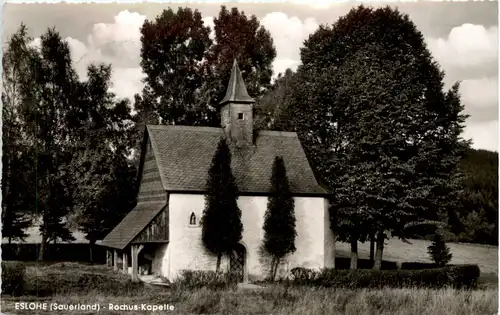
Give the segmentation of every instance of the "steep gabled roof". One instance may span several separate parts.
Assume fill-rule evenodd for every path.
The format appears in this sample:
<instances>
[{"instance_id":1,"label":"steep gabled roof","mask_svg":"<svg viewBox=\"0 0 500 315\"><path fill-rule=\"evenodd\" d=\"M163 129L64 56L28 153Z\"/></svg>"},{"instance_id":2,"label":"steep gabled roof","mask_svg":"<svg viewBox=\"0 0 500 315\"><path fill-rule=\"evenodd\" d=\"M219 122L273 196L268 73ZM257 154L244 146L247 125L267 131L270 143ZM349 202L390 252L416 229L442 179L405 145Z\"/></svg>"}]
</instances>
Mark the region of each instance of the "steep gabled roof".
<instances>
[{"instance_id":1,"label":"steep gabled roof","mask_svg":"<svg viewBox=\"0 0 500 315\"><path fill-rule=\"evenodd\" d=\"M253 103L256 101L250 97L248 93L240 70L235 59L232 68L230 78L225 96L219 105L222 105L229 102L236 103Z\"/></svg>"},{"instance_id":2,"label":"steep gabled roof","mask_svg":"<svg viewBox=\"0 0 500 315\"><path fill-rule=\"evenodd\" d=\"M125 248L163 209L167 206L166 202L141 202L109 233L101 243L104 246L115 248L121 250Z\"/></svg>"},{"instance_id":3,"label":"steep gabled roof","mask_svg":"<svg viewBox=\"0 0 500 315\"><path fill-rule=\"evenodd\" d=\"M325 195L325 191L317 182L296 133L271 131L259 131L256 137L254 146L249 148L238 148L230 145L232 156L232 170L240 192L248 194L268 194L271 188L270 179L275 156L283 156L291 190L296 195ZM147 130L158 165L164 189L173 192L204 192L209 168L219 141L225 135L222 128L155 125L148 125Z\"/></svg>"}]
</instances>

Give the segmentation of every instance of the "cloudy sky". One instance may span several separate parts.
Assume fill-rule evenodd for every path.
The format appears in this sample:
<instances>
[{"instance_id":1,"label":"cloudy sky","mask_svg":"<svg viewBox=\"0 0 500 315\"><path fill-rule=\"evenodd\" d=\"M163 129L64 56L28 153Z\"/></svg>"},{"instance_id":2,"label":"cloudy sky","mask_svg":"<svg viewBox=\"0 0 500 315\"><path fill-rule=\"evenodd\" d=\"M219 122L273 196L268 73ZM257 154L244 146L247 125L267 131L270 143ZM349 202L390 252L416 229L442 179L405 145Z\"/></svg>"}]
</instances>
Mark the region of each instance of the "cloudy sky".
<instances>
[{"instance_id":1,"label":"cloudy sky","mask_svg":"<svg viewBox=\"0 0 500 315\"><path fill-rule=\"evenodd\" d=\"M424 35L430 51L446 72L446 87L461 80L461 92L466 111L470 116L464 137L473 139L474 147L498 151L498 2L419 2L397 4L400 11L407 13ZM126 3L120 4L5 4L3 11L4 42L23 22L27 25L31 36L37 38L49 27L55 27L70 44L78 73L83 77L87 66L91 62L104 62L113 64L113 91L120 97L131 97L142 89L141 70L139 65L140 37L139 29L145 19L153 19L168 7L188 6L199 10L208 24L213 25L212 18L218 14L221 4L199 3L164 3ZM274 63L275 74L290 68L295 69L300 62L299 48L304 40L321 24L332 24L341 16L347 13L355 4L348 3L338 4L312 4L299 1L295 3L249 3L245 4L227 3L228 7L236 6L247 14L255 14L272 35L277 49L277 57ZM372 6L383 5L372 2Z\"/></svg>"}]
</instances>

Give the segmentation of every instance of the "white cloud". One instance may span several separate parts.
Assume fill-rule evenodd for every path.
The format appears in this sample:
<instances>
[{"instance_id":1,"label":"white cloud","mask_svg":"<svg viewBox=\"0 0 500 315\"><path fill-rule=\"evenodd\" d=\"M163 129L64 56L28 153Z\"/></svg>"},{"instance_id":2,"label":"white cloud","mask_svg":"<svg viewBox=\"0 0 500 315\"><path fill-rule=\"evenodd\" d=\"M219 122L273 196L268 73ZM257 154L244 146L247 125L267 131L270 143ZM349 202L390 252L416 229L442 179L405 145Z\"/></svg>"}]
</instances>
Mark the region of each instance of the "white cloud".
<instances>
[{"instance_id":1,"label":"white cloud","mask_svg":"<svg viewBox=\"0 0 500 315\"><path fill-rule=\"evenodd\" d=\"M284 59L280 59L276 58L276 59L273 63L273 74L275 78L279 73L285 73L285 71L289 68L293 70L297 70L296 69L300 63L300 60Z\"/></svg>"},{"instance_id":2,"label":"white cloud","mask_svg":"<svg viewBox=\"0 0 500 315\"><path fill-rule=\"evenodd\" d=\"M212 17L205 17L202 19L204 22L204 26L209 26L211 31L209 36L210 38L210 39L214 40L215 36L215 29L214 18Z\"/></svg>"},{"instance_id":3,"label":"white cloud","mask_svg":"<svg viewBox=\"0 0 500 315\"><path fill-rule=\"evenodd\" d=\"M143 76L141 67L135 67L133 68L117 68L113 69L113 86L111 89L118 97L123 98L129 98L130 101L133 102L135 94L141 91L143 85L141 81Z\"/></svg>"},{"instance_id":4,"label":"white cloud","mask_svg":"<svg viewBox=\"0 0 500 315\"><path fill-rule=\"evenodd\" d=\"M485 149L498 152L499 131L498 126L498 119L493 121L483 122L469 122L466 127L463 136L466 139L472 139L473 143L472 147L479 149Z\"/></svg>"},{"instance_id":5,"label":"white cloud","mask_svg":"<svg viewBox=\"0 0 500 315\"><path fill-rule=\"evenodd\" d=\"M442 67L446 74L446 89L455 81L462 81L460 88L461 99L465 107L465 111L471 116L467 122L467 127L464 133L464 137L472 139L474 143L473 147L494 150L498 150L498 115L492 115L488 120L484 121L484 113L494 112L494 107L498 108L498 27L486 28L482 25L464 24L452 29L446 38L428 38L427 42L429 49L436 60Z\"/></svg>"},{"instance_id":6,"label":"white cloud","mask_svg":"<svg viewBox=\"0 0 500 315\"><path fill-rule=\"evenodd\" d=\"M454 28L449 33L447 38L429 38L427 42L431 51L436 59L445 69L449 67L459 67L461 68L480 67L485 64L493 63L498 60L498 27L493 27L486 29L483 25L464 24Z\"/></svg>"},{"instance_id":7,"label":"white cloud","mask_svg":"<svg viewBox=\"0 0 500 315\"><path fill-rule=\"evenodd\" d=\"M462 95L462 100L467 106L484 108L491 107L498 107L498 77L493 78L489 77L490 78L484 78L469 80L465 80L461 82L460 88L460 92Z\"/></svg>"},{"instance_id":8,"label":"white cloud","mask_svg":"<svg viewBox=\"0 0 500 315\"><path fill-rule=\"evenodd\" d=\"M311 18L306 19L303 21L296 17L289 17L285 14L281 12L273 12L268 14L261 20L261 24L271 33L277 52L277 56L273 64L274 72L275 77L279 73L284 71L288 68L295 70L300 62L300 48L311 33L313 33L319 26L315 19Z\"/></svg>"},{"instance_id":9,"label":"white cloud","mask_svg":"<svg viewBox=\"0 0 500 315\"><path fill-rule=\"evenodd\" d=\"M126 10L121 12L116 16L114 18L115 22L110 24L100 23L94 25L92 33L89 37L89 42L93 43L96 46L98 46L112 42L128 42L132 45L140 44L140 28L144 22L146 17L137 13Z\"/></svg>"},{"instance_id":10,"label":"white cloud","mask_svg":"<svg viewBox=\"0 0 500 315\"><path fill-rule=\"evenodd\" d=\"M85 43L71 37L65 38L69 45L76 70L79 76L82 80L86 79L86 69L90 63L104 63L112 65L112 91L120 98L128 98L132 100L135 93L139 93L143 86L141 81L143 75L139 66L141 42L140 41L140 29L146 17L135 12L130 12L126 10L116 15L112 24L101 23L95 24ZM36 38L33 45L39 45L40 39Z\"/></svg>"},{"instance_id":11,"label":"white cloud","mask_svg":"<svg viewBox=\"0 0 500 315\"><path fill-rule=\"evenodd\" d=\"M462 81L461 88L462 101L471 117L467 123L465 136L473 139L475 148L498 149L498 118L493 116L489 121L477 121L474 114L487 109L489 114L498 104L498 27L486 28L482 25L464 24L452 29L446 38L427 38L426 41L432 54L447 74L445 80L447 87L456 81ZM131 98L142 89L141 79L143 75L139 66L140 58L140 29L146 17L135 12L121 11L115 18L113 23L101 23L95 24L85 43L70 37L66 39L70 45L79 75L84 78L87 65L91 62L100 62L111 63L113 67L113 90L118 96ZM297 17L288 16L281 12L270 12L261 19L261 23L272 35L277 51L277 56L273 64L274 76L288 68L295 70L300 63L300 48L305 40L318 28L318 22L313 18L302 20ZM204 17L204 23L212 28L211 38L213 39L213 17ZM32 45L39 45L39 38Z\"/></svg>"},{"instance_id":12,"label":"white cloud","mask_svg":"<svg viewBox=\"0 0 500 315\"><path fill-rule=\"evenodd\" d=\"M39 38L35 38L32 42L27 45L36 49L39 49L41 45L41 39Z\"/></svg>"}]
</instances>

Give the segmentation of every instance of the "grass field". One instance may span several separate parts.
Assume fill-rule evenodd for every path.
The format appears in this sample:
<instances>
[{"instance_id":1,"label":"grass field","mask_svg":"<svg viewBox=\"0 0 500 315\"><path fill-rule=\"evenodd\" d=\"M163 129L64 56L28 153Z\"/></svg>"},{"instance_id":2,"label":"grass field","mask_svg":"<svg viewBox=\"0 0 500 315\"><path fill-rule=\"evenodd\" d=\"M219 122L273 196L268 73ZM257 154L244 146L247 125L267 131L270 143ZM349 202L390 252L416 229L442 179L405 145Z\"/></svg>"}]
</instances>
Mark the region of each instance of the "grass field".
<instances>
[{"instance_id":1,"label":"grass field","mask_svg":"<svg viewBox=\"0 0 500 315\"><path fill-rule=\"evenodd\" d=\"M498 247L485 245L458 243L447 243L453 256L450 264L477 264L480 268L482 273L489 274L493 273L498 275ZM427 248L432 242L424 240L410 240L411 245L394 238L386 241L383 256L383 260L403 262L431 262L427 252ZM349 257L350 253L350 245L346 243L336 243L337 257ZM369 243L358 243L358 250L359 258L369 258Z\"/></svg>"},{"instance_id":2,"label":"grass field","mask_svg":"<svg viewBox=\"0 0 500 315\"><path fill-rule=\"evenodd\" d=\"M192 290L174 289L144 285L132 285L128 276L115 272L105 266L93 266L74 263L38 264L28 264L26 273L27 289L31 292L23 297L2 296L1 307L2 314L97 314L97 311L55 311L37 312L30 310L21 311L13 309L16 302L39 302L67 304L100 304L99 314L283 314L291 315L308 314L350 314L425 315L429 314L457 315L496 314L498 309L497 262L497 248L479 245L457 244L449 244L454 257L452 263L465 263L478 264L483 272L479 283L487 281L489 285L481 285L481 289L472 291L445 289L438 290L418 289L348 290L298 287L287 288L276 284L257 291L220 290L216 291L205 289ZM384 260L429 262L426 251L429 242L417 240L411 245L395 240L389 240L384 253ZM164 312L132 311L108 310L110 304L136 306L170 304L175 310ZM337 244L337 256L349 256L349 244ZM360 244L360 258L367 258L369 254L369 244ZM46 287L58 288L58 292L42 297L42 293ZM86 275L88 279L82 282L82 275Z\"/></svg>"},{"instance_id":3,"label":"grass field","mask_svg":"<svg viewBox=\"0 0 500 315\"><path fill-rule=\"evenodd\" d=\"M355 291L335 289L301 288L286 288L282 286L274 285L258 291L218 290L199 289L190 291L179 288L173 289L140 285L131 285L128 276L115 272L105 266L92 266L73 263L60 263L51 265L27 266L27 279L31 287L31 294L23 297L2 296L2 314L94 314L98 312L70 311L15 311L14 302L34 302L57 303L62 305L77 304L100 304L100 314L274 314L300 315L305 314L388 314L404 315L417 314L422 315L431 314L456 315L495 314L498 307L498 289L467 291L448 289L436 290L406 289L362 290ZM141 309L142 304L151 305L171 304L175 309L167 312L127 311L108 310L109 304L137 306ZM33 286L43 287L50 286L57 288L61 292L45 297L37 296ZM97 280L105 283L94 282L82 287L77 280L84 275L98 275Z\"/></svg>"},{"instance_id":4,"label":"grass field","mask_svg":"<svg viewBox=\"0 0 500 315\"><path fill-rule=\"evenodd\" d=\"M448 289L442 290L423 290L401 289L370 290L350 291L345 290L296 288L287 290L282 287L276 286L257 292L219 291L212 291L205 289L190 291L170 291L163 289L155 289L145 288L130 295L111 295L96 291L91 291L85 294L71 294L59 295L46 299L31 299L23 298L22 301L43 301L48 303L71 304L100 304L99 314L109 315L114 314L227 314L235 315L260 314L315 315L350 314L361 315L365 314L382 315L411 315L415 314L424 315L481 315L496 314L498 307L498 295L495 290L461 291ZM111 311L107 308L110 303L117 305L125 304L131 306L136 305L141 308L142 304L153 305L160 305L166 303L173 306L174 310L169 312L125 311ZM52 312L36 312L30 311L14 312L12 299L2 299L2 313L7 314L96 314L97 312L66 311Z\"/></svg>"}]
</instances>

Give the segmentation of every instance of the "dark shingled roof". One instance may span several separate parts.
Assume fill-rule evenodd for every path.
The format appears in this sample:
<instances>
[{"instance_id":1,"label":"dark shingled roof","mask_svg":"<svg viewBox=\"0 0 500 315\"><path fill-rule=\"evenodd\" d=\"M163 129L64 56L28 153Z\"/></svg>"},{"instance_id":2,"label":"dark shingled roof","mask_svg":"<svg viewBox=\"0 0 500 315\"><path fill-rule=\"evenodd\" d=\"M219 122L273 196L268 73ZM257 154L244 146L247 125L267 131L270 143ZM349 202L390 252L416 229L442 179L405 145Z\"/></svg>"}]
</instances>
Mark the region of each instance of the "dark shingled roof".
<instances>
[{"instance_id":1,"label":"dark shingled roof","mask_svg":"<svg viewBox=\"0 0 500 315\"><path fill-rule=\"evenodd\" d=\"M166 202L159 202L149 203L142 202L144 203L138 203L136 207L109 233L102 242L101 245L122 250L145 228L166 205Z\"/></svg>"},{"instance_id":2,"label":"dark shingled roof","mask_svg":"<svg viewBox=\"0 0 500 315\"><path fill-rule=\"evenodd\" d=\"M204 192L209 168L219 141L225 135L222 128L155 125L148 125L147 129L152 145L154 154L157 160L164 189L168 191ZM325 195L326 191L318 184L296 133L271 131L259 131L257 135L254 146L247 148L240 148L230 145L232 156L232 168L240 193L270 193L270 179L272 172L272 166L276 156L282 156L284 160L291 190L295 194Z\"/></svg>"},{"instance_id":3,"label":"dark shingled roof","mask_svg":"<svg viewBox=\"0 0 500 315\"><path fill-rule=\"evenodd\" d=\"M237 147L230 143L232 156L231 167L240 193L255 194L268 194L271 189L270 179L274 162L276 156L281 156L284 161L291 190L294 195L311 195L324 196L328 193L318 184L296 133L271 131L261 131L256 133L255 142L249 146ZM175 192L204 192L207 180L208 172L219 141L225 134L222 128L178 126L156 125L148 125L146 135L150 140L154 155L158 166L163 187L166 191ZM154 218L166 205L163 201L158 203L139 203L101 243L105 246L120 249L124 249ZM240 71L235 59L232 69L226 95L220 104L233 103L255 103L248 94Z\"/></svg>"},{"instance_id":4,"label":"dark shingled roof","mask_svg":"<svg viewBox=\"0 0 500 315\"><path fill-rule=\"evenodd\" d=\"M236 103L253 103L256 101L249 96L240 70L235 59L233 65L226 93L224 99L219 103L222 105L229 102Z\"/></svg>"}]
</instances>

